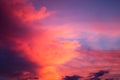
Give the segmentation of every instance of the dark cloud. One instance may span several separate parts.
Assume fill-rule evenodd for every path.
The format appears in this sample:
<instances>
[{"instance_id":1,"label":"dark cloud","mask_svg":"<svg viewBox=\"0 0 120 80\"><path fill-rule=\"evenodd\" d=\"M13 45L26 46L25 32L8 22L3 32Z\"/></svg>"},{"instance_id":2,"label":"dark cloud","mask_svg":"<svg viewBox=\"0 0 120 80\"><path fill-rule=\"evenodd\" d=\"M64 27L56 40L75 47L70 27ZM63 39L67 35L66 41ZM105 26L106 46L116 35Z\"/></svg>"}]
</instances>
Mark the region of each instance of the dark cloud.
<instances>
[{"instance_id":1,"label":"dark cloud","mask_svg":"<svg viewBox=\"0 0 120 80\"><path fill-rule=\"evenodd\" d=\"M74 76L64 76L66 77L62 79L64 80L79 80L79 78L83 78L83 77L76 75L72 75Z\"/></svg>"},{"instance_id":2,"label":"dark cloud","mask_svg":"<svg viewBox=\"0 0 120 80\"><path fill-rule=\"evenodd\" d=\"M22 21L12 13L14 12L11 7L10 9L10 6L6 6L6 4L2 4L1 2L0 9L0 41L6 42L5 41L9 43L8 41L13 40L11 39L17 38L22 39L22 40L30 35L31 31L28 27L27 24L23 23L22 22Z\"/></svg>"},{"instance_id":3,"label":"dark cloud","mask_svg":"<svg viewBox=\"0 0 120 80\"><path fill-rule=\"evenodd\" d=\"M29 72L34 73L35 68L37 68L37 65L29 61L29 58L28 60L26 56L26 58L19 55L20 53L21 55L21 52L13 51L6 48L0 47L0 76L4 76L11 77L19 76L24 72Z\"/></svg>"},{"instance_id":4,"label":"dark cloud","mask_svg":"<svg viewBox=\"0 0 120 80\"><path fill-rule=\"evenodd\" d=\"M104 76L103 75L105 74L109 72L110 71L105 70L101 70L97 72L92 74L96 77Z\"/></svg>"},{"instance_id":5,"label":"dark cloud","mask_svg":"<svg viewBox=\"0 0 120 80\"><path fill-rule=\"evenodd\" d=\"M101 70L99 71L94 73L90 73L90 77L89 75L90 78L87 80L101 80L100 77L110 72L107 70Z\"/></svg>"},{"instance_id":6,"label":"dark cloud","mask_svg":"<svg viewBox=\"0 0 120 80\"><path fill-rule=\"evenodd\" d=\"M13 14L14 12L15 11L11 8L12 6L13 5L9 6L8 6L7 2L10 2L6 0L1 0L0 3L0 77L7 77L11 78L15 77L22 76L24 72L30 72L28 73L36 74L35 68L36 70L38 66L38 65L29 60L28 56L24 56L22 55L26 53L25 52L21 50L17 51L19 50L13 49L14 48L18 47L23 43L18 44L17 41L18 40L22 42L22 41L24 42L27 38L28 40L28 37L32 35L32 30L28 28L28 25L22 22L18 17ZM16 0L12 0L14 1Z\"/></svg>"},{"instance_id":7,"label":"dark cloud","mask_svg":"<svg viewBox=\"0 0 120 80\"><path fill-rule=\"evenodd\" d=\"M101 80L101 78L100 77L105 75L106 74L110 72L107 70L100 70L100 71L93 73L89 73L91 74L87 77L83 77L78 75L68 76L66 76L62 79L65 80L78 80L82 79L83 80L83 79L88 80Z\"/></svg>"}]
</instances>

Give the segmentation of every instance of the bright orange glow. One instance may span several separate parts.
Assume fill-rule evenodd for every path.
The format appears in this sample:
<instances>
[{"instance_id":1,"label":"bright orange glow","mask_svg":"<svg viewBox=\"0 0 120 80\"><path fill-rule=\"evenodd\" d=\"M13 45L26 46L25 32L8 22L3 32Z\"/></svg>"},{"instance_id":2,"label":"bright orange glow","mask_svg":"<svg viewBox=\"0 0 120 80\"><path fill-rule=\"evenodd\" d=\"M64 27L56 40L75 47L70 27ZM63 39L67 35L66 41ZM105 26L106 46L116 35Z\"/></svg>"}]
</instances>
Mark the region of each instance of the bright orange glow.
<instances>
[{"instance_id":1,"label":"bright orange glow","mask_svg":"<svg viewBox=\"0 0 120 80\"><path fill-rule=\"evenodd\" d=\"M48 67L44 67L40 72L41 75L42 73L41 80L61 80L61 76L58 71L57 71L55 67L51 66L46 66Z\"/></svg>"}]
</instances>

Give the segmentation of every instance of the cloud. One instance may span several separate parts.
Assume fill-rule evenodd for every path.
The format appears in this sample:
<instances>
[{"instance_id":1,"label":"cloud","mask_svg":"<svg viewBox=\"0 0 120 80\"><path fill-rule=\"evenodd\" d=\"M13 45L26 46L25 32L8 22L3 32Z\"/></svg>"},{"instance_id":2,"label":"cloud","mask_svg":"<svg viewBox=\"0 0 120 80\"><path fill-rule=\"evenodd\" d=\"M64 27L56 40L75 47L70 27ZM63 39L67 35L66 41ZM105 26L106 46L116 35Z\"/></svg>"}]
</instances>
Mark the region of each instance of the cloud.
<instances>
[{"instance_id":1,"label":"cloud","mask_svg":"<svg viewBox=\"0 0 120 80\"><path fill-rule=\"evenodd\" d=\"M74 76L64 76L66 77L62 79L64 80L80 80L78 79L83 77L76 75L72 75Z\"/></svg>"},{"instance_id":2,"label":"cloud","mask_svg":"<svg viewBox=\"0 0 120 80\"><path fill-rule=\"evenodd\" d=\"M10 11L9 10L13 10L11 11L10 12L12 12L12 14L16 17L20 19L22 19L23 22L34 22L34 21L43 19L53 14L54 13L56 12L54 11L48 11L50 12L46 11L48 9L44 6L43 6L38 10L33 6L32 1L33 0L22 0L24 1L16 0L11 0L11 2L10 2L6 0L4 2L3 0L1 1L3 6L4 4L6 8L8 12L9 12Z\"/></svg>"},{"instance_id":3,"label":"cloud","mask_svg":"<svg viewBox=\"0 0 120 80\"><path fill-rule=\"evenodd\" d=\"M119 34L120 30L120 26L119 28L120 24L118 19L117 21L105 21L107 22L99 21L85 22L80 22L75 24L76 28L74 28L76 31L76 33L81 35L83 33L97 35L104 35L110 37L118 37L120 33ZM90 37L89 35L88 37Z\"/></svg>"},{"instance_id":4,"label":"cloud","mask_svg":"<svg viewBox=\"0 0 120 80\"><path fill-rule=\"evenodd\" d=\"M21 54L21 52L8 49L9 48L4 48L2 45L0 48L0 66L1 64L0 69L0 76L7 77L11 77L12 78L21 76L24 72L30 72L32 74L36 74L35 70L39 67L38 65L31 61L26 57L23 57L19 54Z\"/></svg>"},{"instance_id":5,"label":"cloud","mask_svg":"<svg viewBox=\"0 0 120 80\"><path fill-rule=\"evenodd\" d=\"M105 70L101 70L95 73L93 73L91 74L95 77L99 77L102 76L110 71Z\"/></svg>"},{"instance_id":6,"label":"cloud","mask_svg":"<svg viewBox=\"0 0 120 80\"><path fill-rule=\"evenodd\" d=\"M90 75L86 77L79 76L77 75L70 76L66 76L62 79L65 80L80 80L78 79L87 80L100 80L100 77L106 75L104 74L108 74L110 72L106 70L101 70L99 71L94 73L90 73Z\"/></svg>"},{"instance_id":7,"label":"cloud","mask_svg":"<svg viewBox=\"0 0 120 80\"><path fill-rule=\"evenodd\" d=\"M29 36L34 35L31 33L33 33L32 29L29 29L27 24L24 24L21 19L20 19L14 15L14 9L10 8L13 7L9 5L7 1L8 0L2 0L0 1L1 3L0 8L1 12L0 19L0 66L1 64L0 69L0 76L14 78L12 77L17 77L14 75L19 74L16 76L20 76L25 72L29 72L33 74L34 74L38 75L36 74L36 70L39 66L40 69L40 66L31 61L28 57L29 56L25 56L25 50L18 50L18 47L21 47L28 39L33 38ZM14 0L10 2L16 1Z\"/></svg>"},{"instance_id":8,"label":"cloud","mask_svg":"<svg viewBox=\"0 0 120 80\"><path fill-rule=\"evenodd\" d=\"M36 76L40 77L40 79L45 80L47 77L47 79L51 79L53 80L54 78L59 80L61 77L61 73L60 75L58 71L57 73L57 67L55 66L63 64L75 57L77 52L76 51L76 50L79 45L80 44L76 41L63 40L59 40L59 39L60 38L65 36L62 34L58 34L61 32L65 32L65 30L61 31L55 32L51 29L49 28L43 28L45 27L40 25L42 24L35 24L36 21L44 19L54 13L50 11L46 12L47 8L43 6L38 10L35 9L35 6L32 5L31 1L27 0L22 0L24 1L18 0L10 0L12 1L5 0L1 0L0 2L2 3L0 6L1 13L0 17L0 65L3 65L1 66L0 67L0 76L14 79L16 80L16 78L23 79L24 79L27 77L32 75L33 77ZM59 77L51 77L57 75ZM56 30L52 27L50 28L52 28L56 31L57 29ZM51 34L52 32L52 36ZM45 77L44 75L45 73Z\"/></svg>"},{"instance_id":9,"label":"cloud","mask_svg":"<svg viewBox=\"0 0 120 80\"><path fill-rule=\"evenodd\" d=\"M60 73L61 71L63 75L72 75L76 74L84 76L85 76L89 75L87 74L91 72L96 72L102 70L109 70L111 75L118 74L119 74L119 65L120 67L119 61L120 51L114 51L110 50L112 51L107 50L109 51L101 50L96 50L89 48L91 49L86 49L86 51L81 49L79 55L73 59L66 63L60 66L59 65L60 71Z\"/></svg>"}]
</instances>

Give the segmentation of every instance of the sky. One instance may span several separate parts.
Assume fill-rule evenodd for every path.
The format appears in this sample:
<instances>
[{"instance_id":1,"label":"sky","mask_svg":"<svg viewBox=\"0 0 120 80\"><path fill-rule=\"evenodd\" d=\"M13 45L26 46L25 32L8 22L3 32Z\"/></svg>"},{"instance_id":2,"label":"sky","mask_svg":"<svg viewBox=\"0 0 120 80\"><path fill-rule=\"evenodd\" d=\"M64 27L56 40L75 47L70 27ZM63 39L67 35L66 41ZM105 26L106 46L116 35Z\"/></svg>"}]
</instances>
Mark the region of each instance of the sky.
<instances>
[{"instance_id":1,"label":"sky","mask_svg":"<svg viewBox=\"0 0 120 80\"><path fill-rule=\"evenodd\" d=\"M31 76L40 80L62 80L63 77L68 76L77 75L81 76L86 77L91 73L99 72L101 70L105 70L109 71L109 74L106 74L106 77L120 78L120 67L119 69L120 63L120 9L119 0L10 0L12 1L6 0L0 0L0 79L5 80L20 80L31 77ZM103 79L105 77L100 77Z\"/></svg>"}]
</instances>

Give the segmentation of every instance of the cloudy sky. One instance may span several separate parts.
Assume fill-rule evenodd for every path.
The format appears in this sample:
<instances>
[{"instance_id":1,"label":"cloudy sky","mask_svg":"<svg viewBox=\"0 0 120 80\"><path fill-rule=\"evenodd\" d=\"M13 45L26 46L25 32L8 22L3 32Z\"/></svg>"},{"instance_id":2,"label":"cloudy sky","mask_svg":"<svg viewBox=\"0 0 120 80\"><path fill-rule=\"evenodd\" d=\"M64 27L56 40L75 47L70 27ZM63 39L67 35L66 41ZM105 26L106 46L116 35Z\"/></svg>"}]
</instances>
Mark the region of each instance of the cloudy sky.
<instances>
[{"instance_id":1,"label":"cloudy sky","mask_svg":"<svg viewBox=\"0 0 120 80\"><path fill-rule=\"evenodd\" d=\"M69 75L74 75L87 76L91 73L96 72L100 70L107 70L111 72L106 76L115 77L120 77L120 32L120 0L9 0L1 0L0 3L0 61L0 78L4 80L16 80L25 78L31 76L39 77L40 80L61 80L62 77Z\"/></svg>"}]
</instances>

